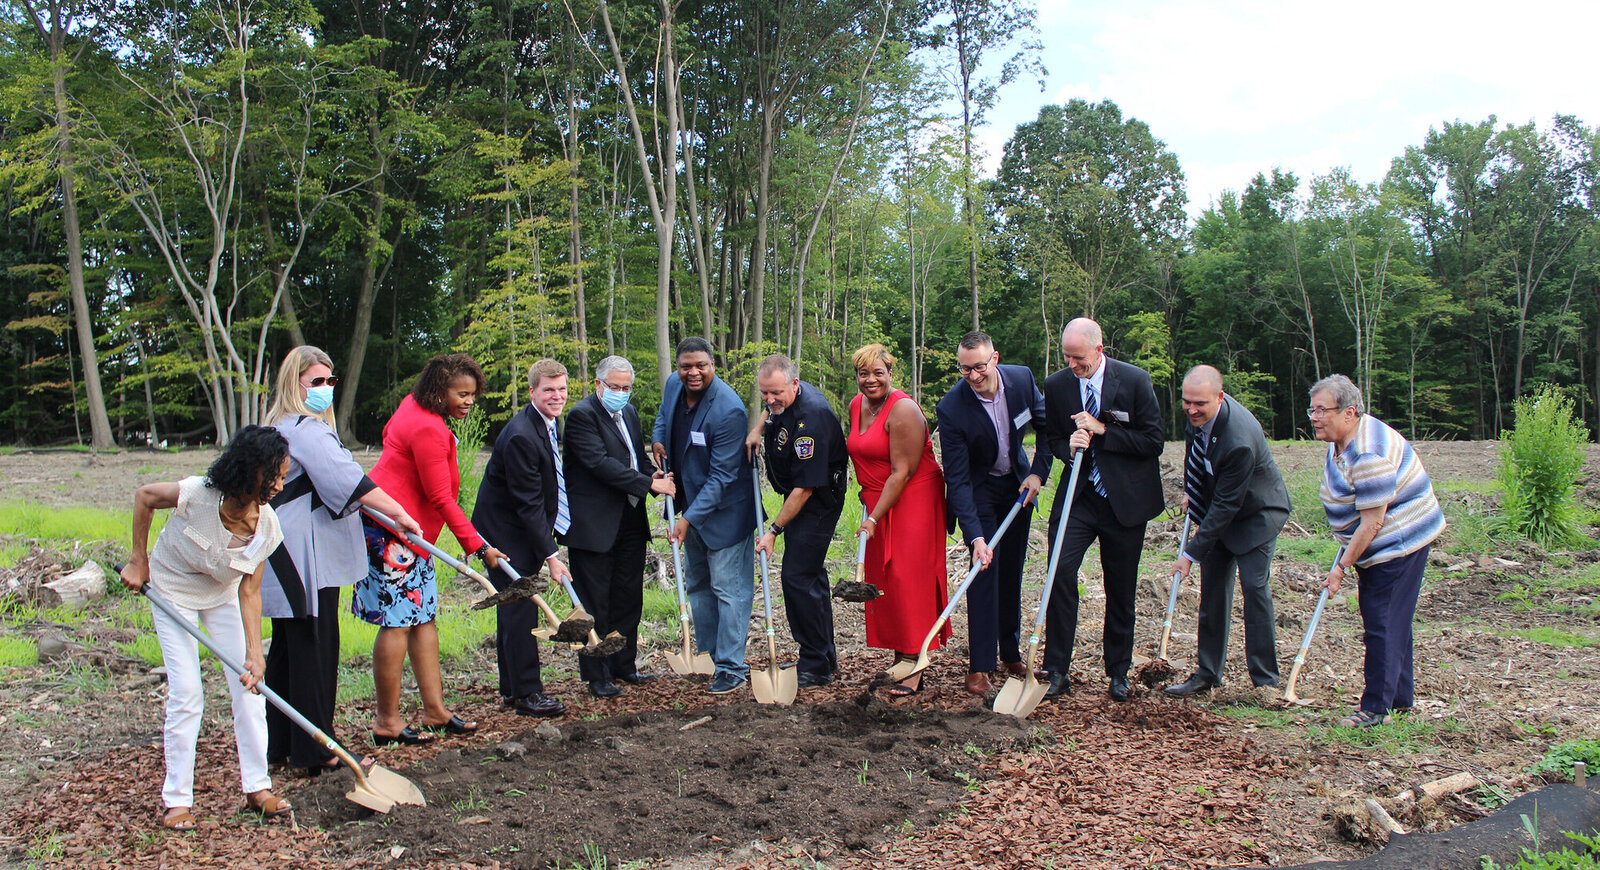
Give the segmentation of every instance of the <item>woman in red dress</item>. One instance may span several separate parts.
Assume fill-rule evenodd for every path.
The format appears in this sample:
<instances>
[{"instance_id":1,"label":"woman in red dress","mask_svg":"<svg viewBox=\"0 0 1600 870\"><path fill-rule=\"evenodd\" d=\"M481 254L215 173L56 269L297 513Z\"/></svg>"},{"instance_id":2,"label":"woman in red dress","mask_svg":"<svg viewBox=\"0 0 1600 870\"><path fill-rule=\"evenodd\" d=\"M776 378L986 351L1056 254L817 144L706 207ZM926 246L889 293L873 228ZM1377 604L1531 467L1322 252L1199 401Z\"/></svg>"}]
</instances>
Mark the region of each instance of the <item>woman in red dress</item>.
<instances>
[{"instance_id":1,"label":"woman in red dress","mask_svg":"<svg viewBox=\"0 0 1600 870\"><path fill-rule=\"evenodd\" d=\"M874 343L858 349L852 358L860 394L852 400L847 446L861 490L865 514L859 531L868 536L865 566L866 580L882 589L883 597L866 604L867 645L896 651L896 662L916 658L927 634L947 602L945 486L942 472L934 456L925 416L914 401L891 385L894 358L883 345ZM901 698L921 691L921 672L889 688L888 695ZM952 634L947 622L929 647L937 650Z\"/></svg>"}]
</instances>

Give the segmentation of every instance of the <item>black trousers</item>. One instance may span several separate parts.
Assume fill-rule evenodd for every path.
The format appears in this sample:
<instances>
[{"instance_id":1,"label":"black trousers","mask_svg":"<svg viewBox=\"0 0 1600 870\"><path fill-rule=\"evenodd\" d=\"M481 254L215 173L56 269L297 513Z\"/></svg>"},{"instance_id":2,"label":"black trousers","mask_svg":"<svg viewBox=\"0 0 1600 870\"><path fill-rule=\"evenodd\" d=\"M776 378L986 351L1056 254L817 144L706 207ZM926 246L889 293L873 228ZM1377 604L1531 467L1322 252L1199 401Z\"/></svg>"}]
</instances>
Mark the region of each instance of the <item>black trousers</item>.
<instances>
[{"instance_id":1,"label":"black trousers","mask_svg":"<svg viewBox=\"0 0 1600 870\"><path fill-rule=\"evenodd\" d=\"M1236 556L1219 544L1199 564L1201 574L1196 675L1213 684L1220 684L1225 665L1231 622L1235 575L1239 578L1243 593L1246 662L1253 684L1257 686L1275 685L1279 678L1275 636L1275 618L1270 586L1271 563L1277 539L1272 539L1255 549Z\"/></svg>"},{"instance_id":2,"label":"black trousers","mask_svg":"<svg viewBox=\"0 0 1600 870\"><path fill-rule=\"evenodd\" d=\"M508 700L528 697L543 690L537 639L530 634L532 630L543 625L542 615L536 604L527 598L496 606L496 644L499 694ZM503 589L514 579L504 570L496 568L484 571L496 589ZM543 562L536 567L543 571ZM524 570L529 566L518 566Z\"/></svg>"},{"instance_id":3,"label":"black trousers","mask_svg":"<svg viewBox=\"0 0 1600 870\"><path fill-rule=\"evenodd\" d=\"M335 736L333 722L336 704L340 643L339 618L340 587L319 589L317 617L271 619L272 640L265 658L264 682L331 739ZM323 765L335 756L270 703L266 712L268 741L267 758L275 762L285 761L293 767L314 768Z\"/></svg>"},{"instance_id":4,"label":"black trousers","mask_svg":"<svg viewBox=\"0 0 1600 870\"><path fill-rule=\"evenodd\" d=\"M1020 662L1021 582L1033 509L1031 504L1020 510L1001 541L989 566L977 575L966 594L971 673L989 672L997 669L996 651L1001 662ZM977 511L986 541L992 545L995 531L1016 502L1019 486L1013 475L1007 474L974 481L973 493Z\"/></svg>"},{"instance_id":5,"label":"black trousers","mask_svg":"<svg viewBox=\"0 0 1600 870\"><path fill-rule=\"evenodd\" d=\"M585 681L604 681L636 673L638 627L642 612L642 589L648 531L643 501L638 505L627 509L620 521L617 536L610 551L605 552L568 548L575 588L585 607L594 618L597 633L603 637L613 630L622 635L626 642L621 650L608 657L578 656L580 675Z\"/></svg>"},{"instance_id":6,"label":"black trousers","mask_svg":"<svg viewBox=\"0 0 1600 870\"><path fill-rule=\"evenodd\" d=\"M1108 500L1085 486L1072 505L1047 611L1047 646L1044 659L1046 670L1065 674L1070 666L1076 631L1079 601L1078 572L1088 545L1098 540L1106 597L1106 612L1103 634L1105 669L1108 678L1125 677L1131 665L1135 619L1136 583L1146 524L1122 525L1117 519ZM1063 501L1058 498L1051 518L1050 533L1053 544Z\"/></svg>"},{"instance_id":7,"label":"black trousers","mask_svg":"<svg viewBox=\"0 0 1600 870\"><path fill-rule=\"evenodd\" d=\"M828 547L842 511L842 504L826 509L809 502L786 527L781 576L781 586L790 631L799 647L797 669L801 672L832 676L837 670L837 656L834 641L831 591L825 564Z\"/></svg>"}]
</instances>

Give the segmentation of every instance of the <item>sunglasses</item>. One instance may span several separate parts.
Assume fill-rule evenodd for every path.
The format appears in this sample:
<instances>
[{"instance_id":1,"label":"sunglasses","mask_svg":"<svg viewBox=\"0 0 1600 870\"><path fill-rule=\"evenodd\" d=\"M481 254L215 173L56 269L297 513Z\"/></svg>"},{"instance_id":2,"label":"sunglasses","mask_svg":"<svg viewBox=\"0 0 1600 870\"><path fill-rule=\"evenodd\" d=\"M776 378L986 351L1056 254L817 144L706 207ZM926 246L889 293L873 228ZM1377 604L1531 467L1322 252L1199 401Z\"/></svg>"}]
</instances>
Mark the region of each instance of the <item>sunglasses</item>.
<instances>
[{"instance_id":1,"label":"sunglasses","mask_svg":"<svg viewBox=\"0 0 1600 870\"><path fill-rule=\"evenodd\" d=\"M311 379L308 386L313 387L317 387L325 385L330 386L336 386L339 381L338 376L328 376L326 377L316 377Z\"/></svg>"}]
</instances>

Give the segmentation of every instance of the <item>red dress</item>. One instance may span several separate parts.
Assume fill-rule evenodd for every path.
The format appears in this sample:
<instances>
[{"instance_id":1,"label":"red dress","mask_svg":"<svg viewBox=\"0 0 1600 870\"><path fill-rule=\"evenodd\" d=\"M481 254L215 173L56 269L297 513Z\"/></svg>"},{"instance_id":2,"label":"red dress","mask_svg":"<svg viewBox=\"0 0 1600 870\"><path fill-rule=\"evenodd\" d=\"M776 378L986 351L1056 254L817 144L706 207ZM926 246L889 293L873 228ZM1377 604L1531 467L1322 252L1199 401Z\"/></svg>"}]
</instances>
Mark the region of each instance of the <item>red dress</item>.
<instances>
[{"instance_id":1,"label":"red dress","mask_svg":"<svg viewBox=\"0 0 1600 870\"><path fill-rule=\"evenodd\" d=\"M921 460L893 507L881 517L866 550L865 579L882 590L883 596L865 604L866 642L871 647L916 654L947 601L945 485L941 469L934 456L930 438L925 437ZM875 508L890 472L890 440L885 425L894 402L910 399L904 391L894 390L866 432L860 432L861 394L852 399L847 446L862 491L860 496L868 515ZM953 633L947 621L929 647L937 650Z\"/></svg>"}]
</instances>

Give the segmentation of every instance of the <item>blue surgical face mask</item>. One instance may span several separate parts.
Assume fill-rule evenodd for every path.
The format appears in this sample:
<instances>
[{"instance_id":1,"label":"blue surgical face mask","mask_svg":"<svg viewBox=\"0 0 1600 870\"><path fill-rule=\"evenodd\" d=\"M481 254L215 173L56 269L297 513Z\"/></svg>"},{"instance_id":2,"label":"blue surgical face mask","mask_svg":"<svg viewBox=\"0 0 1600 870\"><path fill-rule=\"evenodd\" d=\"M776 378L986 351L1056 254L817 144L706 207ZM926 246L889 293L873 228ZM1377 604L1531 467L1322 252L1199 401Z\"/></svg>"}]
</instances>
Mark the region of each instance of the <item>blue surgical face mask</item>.
<instances>
[{"instance_id":1,"label":"blue surgical face mask","mask_svg":"<svg viewBox=\"0 0 1600 870\"><path fill-rule=\"evenodd\" d=\"M308 388L305 403L308 409L314 413L320 414L332 406L334 387L330 385L323 385Z\"/></svg>"},{"instance_id":2,"label":"blue surgical face mask","mask_svg":"<svg viewBox=\"0 0 1600 870\"><path fill-rule=\"evenodd\" d=\"M608 412L615 413L619 412L629 404L631 393L619 392L608 389L603 389L601 399L603 405Z\"/></svg>"}]
</instances>

